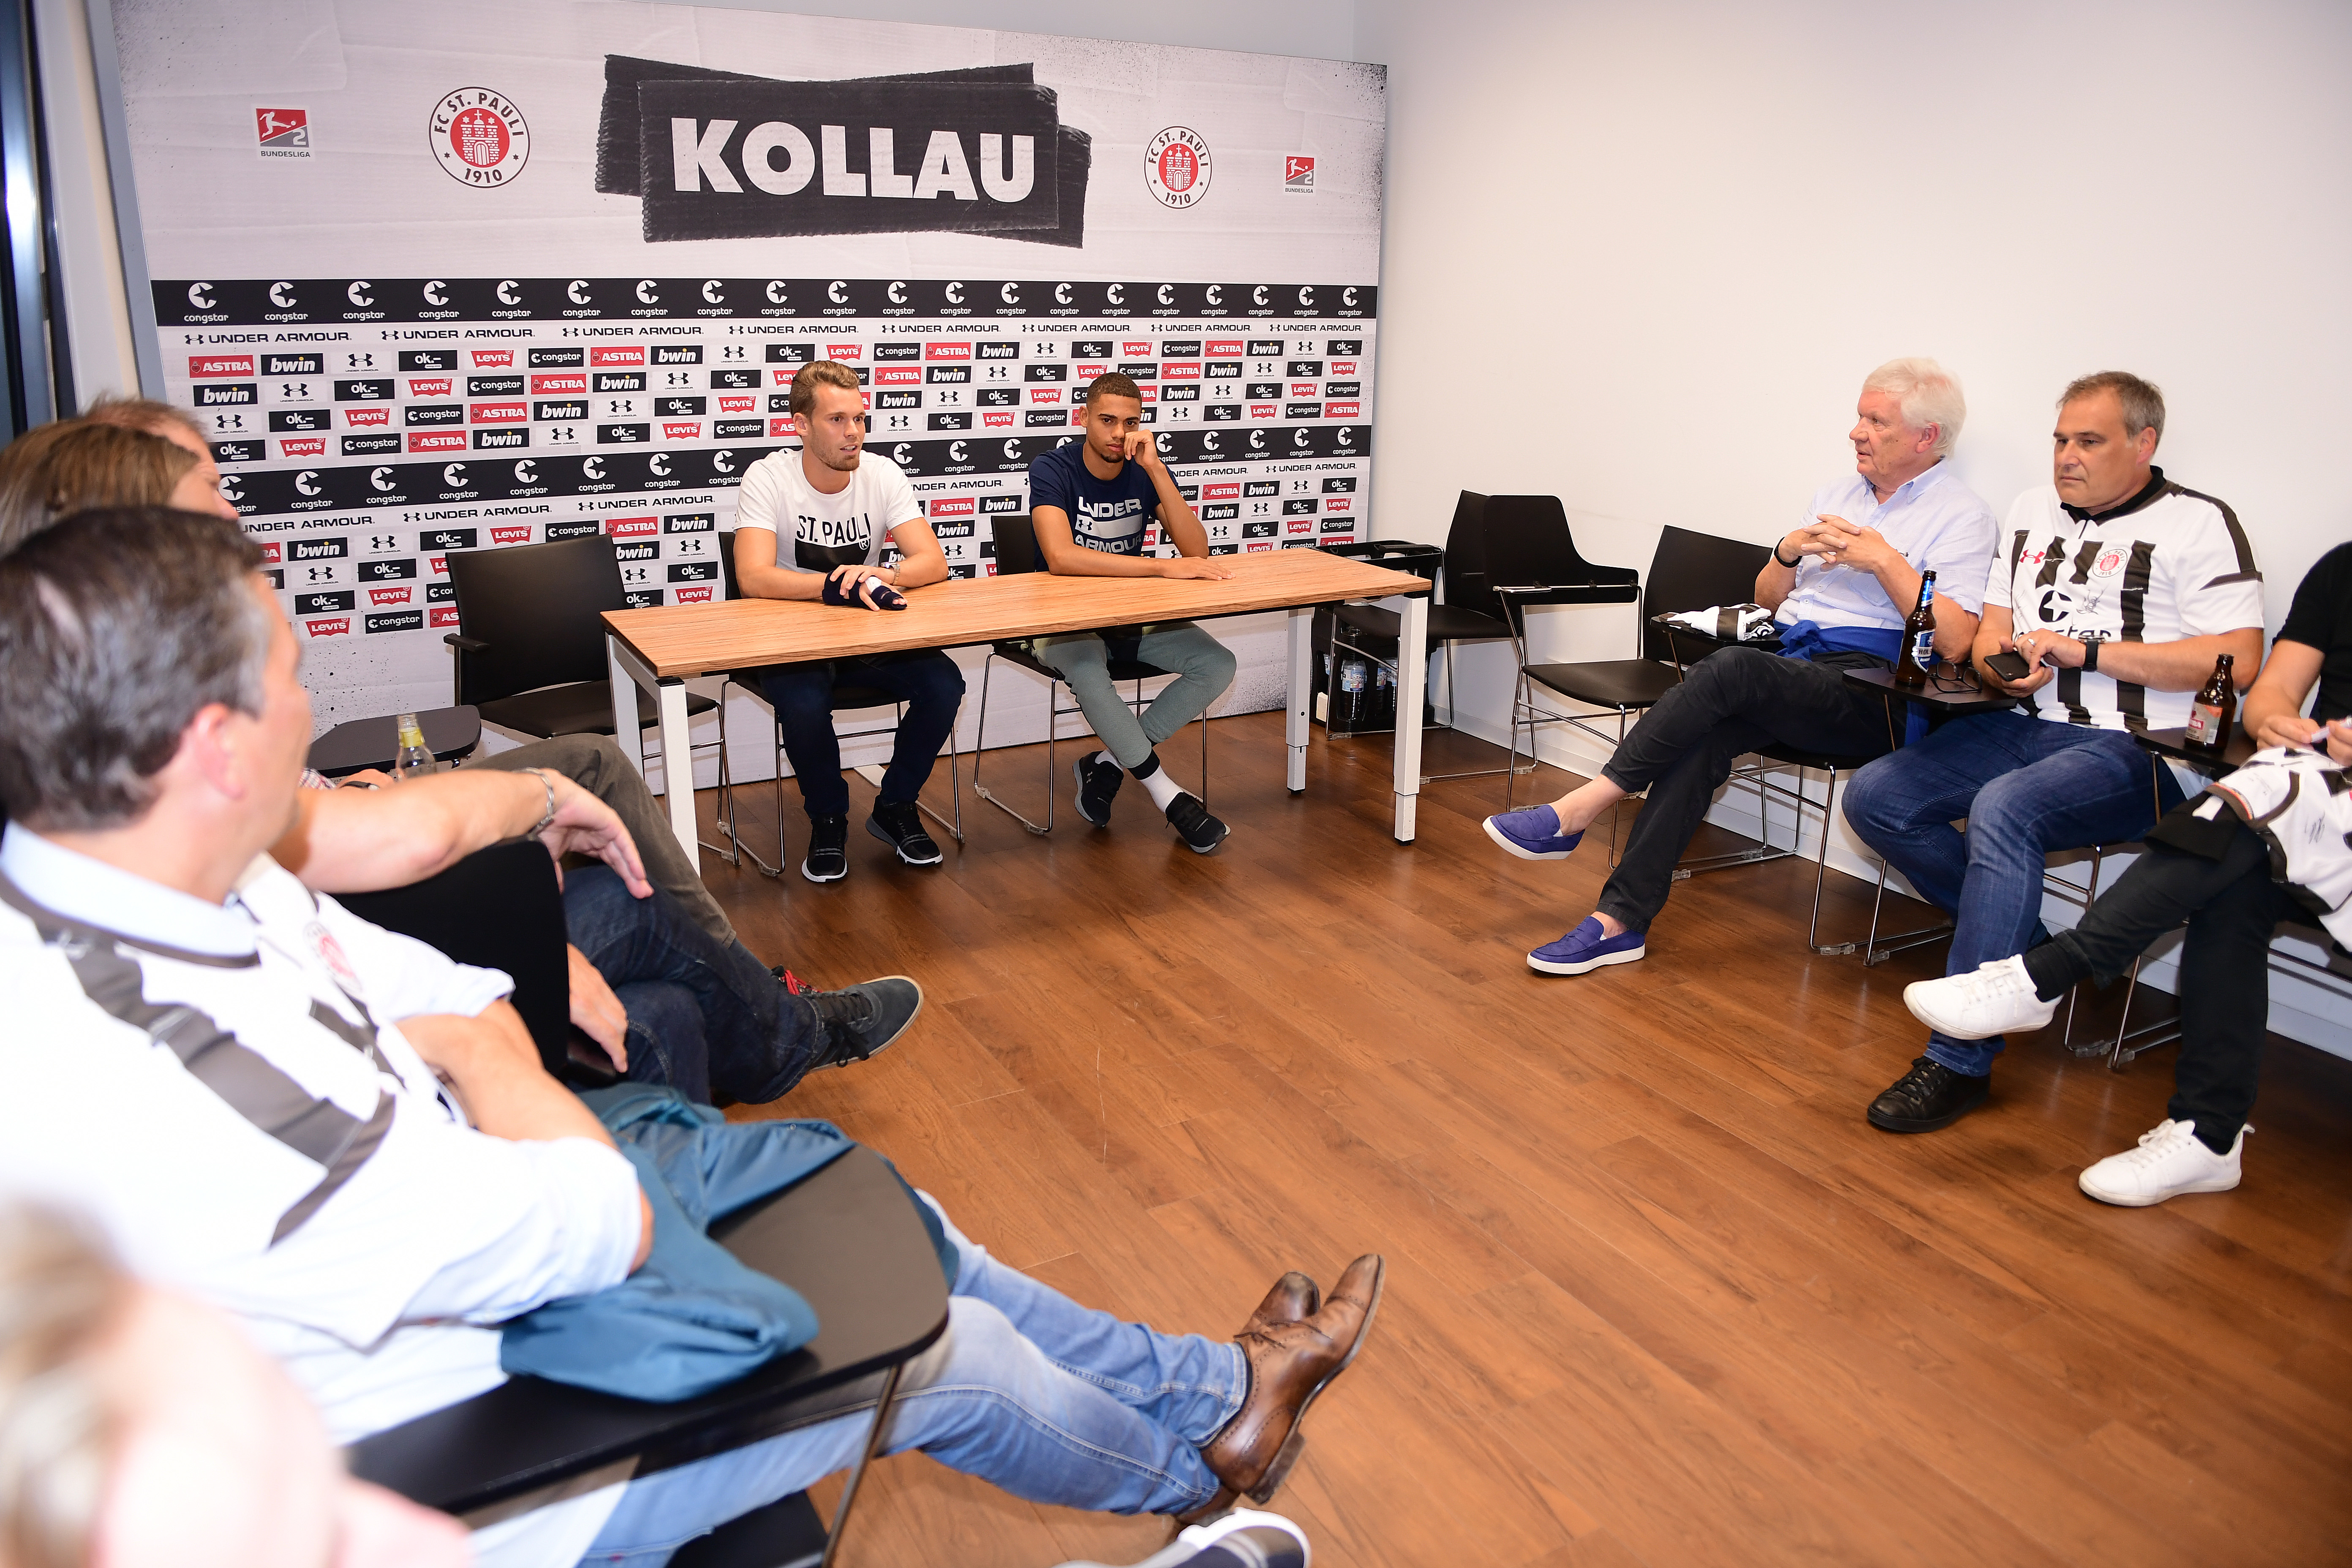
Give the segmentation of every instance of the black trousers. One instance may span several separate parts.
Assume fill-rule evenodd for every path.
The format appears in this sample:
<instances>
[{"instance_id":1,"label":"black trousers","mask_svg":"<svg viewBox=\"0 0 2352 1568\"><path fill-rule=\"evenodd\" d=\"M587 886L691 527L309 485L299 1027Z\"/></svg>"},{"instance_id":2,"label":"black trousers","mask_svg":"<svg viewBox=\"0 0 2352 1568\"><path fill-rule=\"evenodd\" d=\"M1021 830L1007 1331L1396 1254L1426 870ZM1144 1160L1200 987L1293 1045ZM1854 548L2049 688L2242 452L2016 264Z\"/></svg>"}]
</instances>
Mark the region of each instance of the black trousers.
<instances>
[{"instance_id":1,"label":"black trousers","mask_svg":"<svg viewBox=\"0 0 2352 1568\"><path fill-rule=\"evenodd\" d=\"M2254 1102L2267 1019L2267 959L2274 927L2293 910L2288 895L2271 879L2268 846L2241 822L2218 860L2153 843L2116 883L2092 904L2079 926L2056 934L2047 945L2066 954L2074 978L2095 977L2103 983L2123 973L2156 938L2187 921L2189 929L2181 957L2178 1000L2182 1031L2168 1114L2175 1121L2194 1121L2198 1137L2219 1153L2229 1151ZM2029 956L2029 968L2040 982L2046 964Z\"/></svg>"},{"instance_id":2,"label":"black trousers","mask_svg":"<svg viewBox=\"0 0 2352 1568\"><path fill-rule=\"evenodd\" d=\"M1601 895L1598 909L1634 931L1645 931L1667 899L1675 865L1738 756L1771 744L1858 757L1874 757L1893 749L1885 701L1843 680L1843 668L1887 668L1885 660L1860 654L1834 654L1819 660L1790 659L1746 647L1718 649L1688 668L1685 679L1639 721L1602 771L1606 779L1631 793L1649 789L1621 861Z\"/></svg>"}]
</instances>

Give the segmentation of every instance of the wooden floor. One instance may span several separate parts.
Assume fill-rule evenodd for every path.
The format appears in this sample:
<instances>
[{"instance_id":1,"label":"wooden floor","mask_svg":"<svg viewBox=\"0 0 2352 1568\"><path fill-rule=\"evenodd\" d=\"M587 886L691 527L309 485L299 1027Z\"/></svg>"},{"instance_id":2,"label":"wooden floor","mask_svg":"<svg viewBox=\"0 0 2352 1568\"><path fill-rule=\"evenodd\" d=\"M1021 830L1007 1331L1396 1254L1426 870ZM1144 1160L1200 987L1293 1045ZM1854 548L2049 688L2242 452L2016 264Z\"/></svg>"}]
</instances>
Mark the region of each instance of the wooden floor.
<instances>
[{"instance_id":1,"label":"wooden floor","mask_svg":"<svg viewBox=\"0 0 2352 1568\"><path fill-rule=\"evenodd\" d=\"M1230 1335L1276 1273L1295 1265L1326 1280L1361 1250L1389 1258L1387 1304L1365 1355L1315 1412L1306 1458L1276 1505L1309 1529L1323 1568L1723 1563L2310 1564L2352 1561L2352 1065L2273 1037L2242 1189L2130 1212L2083 1198L2075 1175L2163 1118L2171 1050L2113 1074L2034 1037L2001 1059L1990 1106L1940 1134L1885 1135L1861 1111L1920 1047L1900 987L1940 968L1940 944L1874 969L1804 952L1810 862L1710 873L1678 887L1641 963L1570 980L1534 976L1520 957L1585 915L1608 869L1604 836L1562 864L1508 859L1478 829L1502 795L1496 776L1428 785L1413 847L1391 840L1387 739L1314 744L1305 795L1283 791L1279 714L1215 723L1213 804L1234 831L1215 857L1187 853L1130 783L1106 833L1067 810L1043 840L965 794L969 844L929 874L891 868L880 843L854 833L849 879L828 889L704 865L751 947L829 985L896 971L919 977L929 1000L917 1028L884 1058L809 1080L777 1110L832 1119L890 1155L992 1252L1087 1303L1169 1328ZM881 1465L844 1552L853 1568L1038 1568L1075 1557L1129 1563L1165 1542L1166 1523L1032 1507L911 1454ZM990 754L990 781L1034 799L1043 749ZM1859 935L1869 889L1833 873L1828 922ZM1431 767L1493 765L1493 748L1433 733ZM1192 772L1190 733L1164 748L1181 776Z\"/></svg>"}]
</instances>

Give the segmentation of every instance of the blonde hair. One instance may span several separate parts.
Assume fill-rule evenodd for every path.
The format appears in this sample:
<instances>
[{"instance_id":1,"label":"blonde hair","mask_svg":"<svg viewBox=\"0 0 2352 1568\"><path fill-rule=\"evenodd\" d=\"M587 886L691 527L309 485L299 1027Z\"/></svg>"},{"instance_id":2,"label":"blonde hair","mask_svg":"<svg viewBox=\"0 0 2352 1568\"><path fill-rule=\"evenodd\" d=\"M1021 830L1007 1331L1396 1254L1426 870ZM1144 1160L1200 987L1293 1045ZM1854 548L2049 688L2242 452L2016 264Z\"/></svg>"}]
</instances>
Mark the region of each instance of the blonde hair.
<instances>
[{"instance_id":1,"label":"blonde hair","mask_svg":"<svg viewBox=\"0 0 2352 1568\"><path fill-rule=\"evenodd\" d=\"M135 1289L107 1247L84 1226L54 1210L12 1206L0 1209L0 1560L12 1568L85 1568L122 1424L105 1392L99 1357L104 1342L121 1322Z\"/></svg>"},{"instance_id":2,"label":"blonde hair","mask_svg":"<svg viewBox=\"0 0 2352 1568\"><path fill-rule=\"evenodd\" d=\"M860 386L856 371L833 360L814 360L801 368L792 379L788 402L789 411L794 415L806 415L813 411L818 384L829 385L856 393Z\"/></svg>"},{"instance_id":3,"label":"blonde hair","mask_svg":"<svg viewBox=\"0 0 2352 1568\"><path fill-rule=\"evenodd\" d=\"M168 506L178 483L198 462L194 455L157 434L113 422L86 417L55 422L27 432L0 452L0 555L9 552L66 517L99 507Z\"/></svg>"}]
</instances>

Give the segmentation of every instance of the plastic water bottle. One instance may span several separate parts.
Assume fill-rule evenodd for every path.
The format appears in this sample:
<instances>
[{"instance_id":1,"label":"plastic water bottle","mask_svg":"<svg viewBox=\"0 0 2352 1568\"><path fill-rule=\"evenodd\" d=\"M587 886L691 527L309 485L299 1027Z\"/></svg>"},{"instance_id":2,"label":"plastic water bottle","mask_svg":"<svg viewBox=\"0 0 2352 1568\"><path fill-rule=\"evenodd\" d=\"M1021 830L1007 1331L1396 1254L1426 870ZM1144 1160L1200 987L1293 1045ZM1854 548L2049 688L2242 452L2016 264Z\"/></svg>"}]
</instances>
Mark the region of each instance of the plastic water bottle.
<instances>
[{"instance_id":1,"label":"plastic water bottle","mask_svg":"<svg viewBox=\"0 0 2352 1568\"><path fill-rule=\"evenodd\" d=\"M411 712L399 715L396 721L397 734L397 749L393 769L395 778L404 780L413 774L429 773L434 770L435 760L424 739L417 715Z\"/></svg>"}]
</instances>

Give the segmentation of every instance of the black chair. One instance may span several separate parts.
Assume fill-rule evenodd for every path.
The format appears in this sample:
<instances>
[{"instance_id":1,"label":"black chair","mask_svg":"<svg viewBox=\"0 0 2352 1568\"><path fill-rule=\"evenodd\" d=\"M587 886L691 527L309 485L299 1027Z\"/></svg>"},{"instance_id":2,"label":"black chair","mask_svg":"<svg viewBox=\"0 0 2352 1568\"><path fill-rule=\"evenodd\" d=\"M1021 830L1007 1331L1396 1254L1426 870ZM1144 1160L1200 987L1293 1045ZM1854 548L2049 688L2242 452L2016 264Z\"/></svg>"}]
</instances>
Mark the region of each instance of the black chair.
<instances>
[{"instance_id":1,"label":"black chair","mask_svg":"<svg viewBox=\"0 0 2352 1568\"><path fill-rule=\"evenodd\" d=\"M1486 567L1486 520L1488 497L1466 489L1460 492L1444 546L1430 564L1391 563L1434 579L1435 588L1427 614L1426 651L1445 648L1448 721L1458 714L1453 643L1506 640L1510 635ZM1347 603L1333 608L1332 645L1390 668L1392 677L1401 624L1398 613L1370 603ZM1325 546L1328 552L1366 559L1382 556L1376 542L1362 546L1345 544ZM1485 769L1423 776L1423 781L1491 774L1504 770Z\"/></svg>"},{"instance_id":2,"label":"black chair","mask_svg":"<svg viewBox=\"0 0 2352 1568\"><path fill-rule=\"evenodd\" d=\"M603 613L627 607L614 542L602 535L509 549L452 552L446 559L461 628L443 640L457 650L456 702L478 708L482 721L541 739L572 734L616 733ZM654 698L641 688L635 692L641 728L655 728L659 717ZM711 698L688 693L688 715L709 711L718 705Z\"/></svg>"},{"instance_id":3,"label":"black chair","mask_svg":"<svg viewBox=\"0 0 2352 1568\"><path fill-rule=\"evenodd\" d=\"M729 670L721 681L719 717L719 830L729 841L726 846L706 845L732 867L747 857L766 877L781 877L788 858L784 823L784 752L782 728L753 668ZM770 710L774 751L775 823L778 859L772 866L744 846L739 836L730 759L726 744L725 690L730 684L742 689ZM889 707L894 716L889 725L839 733L842 740L859 740L895 733L904 706L886 691L849 682L838 682L833 689L831 707L836 712ZM945 827L959 845L966 840L961 826L960 754L951 728L949 739L952 819L944 817L919 798L918 808ZM726 599L740 598L731 530L718 534Z\"/></svg>"},{"instance_id":4,"label":"black chair","mask_svg":"<svg viewBox=\"0 0 2352 1568\"><path fill-rule=\"evenodd\" d=\"M695 1542L671 1560L677 1568L831 1563L908 1362L937 1342L948 1323L948 1290L927 1232L889 1166L868 1149L853 1150L792 1187L712 1226L711 1234L740 1259L793 1285L817 1312L821 1331L810 1343L728 1386L670 1405L633 1401L520 1375L487 1393L366 1438L348 1449L351 1472L428 1507L459 1515L512 1500L634 1457L639 1477L868 1408L874 1424L826 1531L804 1493L793 1494Z\"/></svg>"},{"instance_id":5,"label":"black chair","mask_svg":"<svg viewBox=\"0 0 2352 1568\"><path fill-rule=\"evenodd\" d=\"M1055 693L1065 686L1061 673L1037 657L1025 640L994 642L984 663L982 697L975 741L975 795L1012 816L1032 833L1042 836L1052 831L1055 812L1056 744L1059 718L1083 712L1076 705L1061 707ZM986 790L981 780L987 709L993 663L1000 658L1041 677L1048 682L1046 818L1041 826ZM1029 574L1042 568L1030 514L1009 514L992 518L994 557L999 576ZM1108 665L1112 680L1134 682L1134 693L1125 700L1139 711L1146 705L1141 682L1176 673L1141 660L1112 658ZM1208 745L1209 723L1205 713L1201 720L1201 776L1198 796L1205 803L1209 793Z\"/></svg>"}]
</instances>

